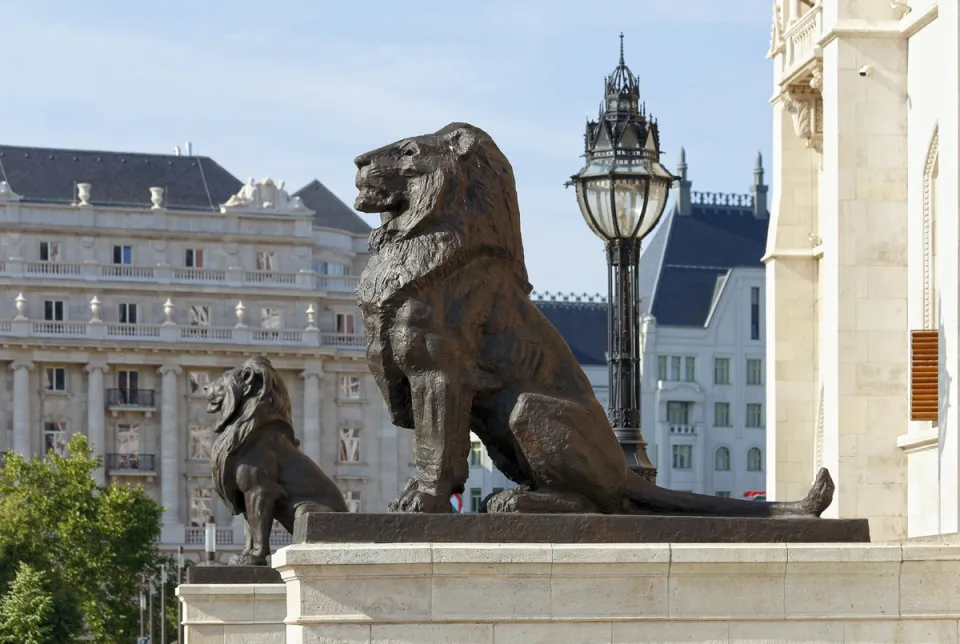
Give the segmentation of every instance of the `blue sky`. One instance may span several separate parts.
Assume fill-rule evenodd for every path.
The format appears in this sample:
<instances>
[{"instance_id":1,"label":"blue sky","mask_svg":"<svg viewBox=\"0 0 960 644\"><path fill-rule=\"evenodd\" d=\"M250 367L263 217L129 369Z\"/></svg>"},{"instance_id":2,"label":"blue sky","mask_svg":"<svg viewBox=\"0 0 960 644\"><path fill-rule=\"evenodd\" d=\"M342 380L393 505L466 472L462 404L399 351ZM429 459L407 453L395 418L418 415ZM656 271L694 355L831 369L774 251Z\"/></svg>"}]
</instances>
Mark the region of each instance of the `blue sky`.
<instances>
[{"instance_id":1,"label":"blue sky","mask_svg":"<svg viewBox=\"0 0 960 644\"><path fill-rule=\"evenodd\" d=\"M240 0L84 0L5 0L5 96L0 105L4 144L167 153L189 139L198 153L212 157L238 177L284 179L292 190L317 177L351 206L355 195L353 159L357 154L405 136L433 131L452 121L468 121L488 131L512 161L517 179L527 260L532 283L538 291L599 292L607 290L603 248L582 221L573 193L562 184L581 167L585 118L596 116L605 77L617 64L619 31L625 32L626 62L639 77L642 97L659 121L666 165L674 171L680 145L685 146L695 191L747 192L757 149L770 157L772 68L764 57L769 42L770 0L610 0L596 4L563 0L404 1L280 0L271 3Z\"/></svg>"}]
</instances>

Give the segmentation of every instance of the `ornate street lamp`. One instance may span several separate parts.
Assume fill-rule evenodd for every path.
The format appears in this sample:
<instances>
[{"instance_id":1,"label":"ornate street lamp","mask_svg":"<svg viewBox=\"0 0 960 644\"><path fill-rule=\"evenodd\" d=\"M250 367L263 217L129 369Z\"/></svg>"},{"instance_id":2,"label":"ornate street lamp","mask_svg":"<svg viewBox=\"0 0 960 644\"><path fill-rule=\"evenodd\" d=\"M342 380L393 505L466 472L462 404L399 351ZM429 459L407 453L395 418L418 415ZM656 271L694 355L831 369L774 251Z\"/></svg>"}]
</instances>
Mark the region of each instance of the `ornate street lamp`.
<instances>
[{"instance_id":1,"label":"ornate street lamp","mask_svg":"<svg viewBox=\"0 0 960 644\"><path fill-rule=\"evenodd\" d=\"M585 167L566 185L575 185L581 213L590 229L605 242L608 266L608 308L609 418L624 452L628 467L651 482L656 481L656 470L648 458L640 424L639 257L642 239L656 226L664 211L672 183L678 179L659 162L661 152L657 122L646 114L645 105L639 103L638 81L625 64L621 32L619 65L605 81L605 99L597 121L588 121L585 136Z\"/></svg>"}]
</instances>

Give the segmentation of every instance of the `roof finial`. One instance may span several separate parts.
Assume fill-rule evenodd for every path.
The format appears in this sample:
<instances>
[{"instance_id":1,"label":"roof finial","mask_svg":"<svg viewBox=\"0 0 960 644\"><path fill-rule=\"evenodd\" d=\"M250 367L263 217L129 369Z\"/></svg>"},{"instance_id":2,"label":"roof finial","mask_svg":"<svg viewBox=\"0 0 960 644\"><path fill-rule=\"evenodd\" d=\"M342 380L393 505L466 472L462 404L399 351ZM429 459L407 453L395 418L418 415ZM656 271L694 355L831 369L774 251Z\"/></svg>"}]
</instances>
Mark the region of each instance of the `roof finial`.
<instances>
[{"instance_id":1,"label":"roof finial","mask_svg":"<svg viewBox=\"0 0 960 644\"><path fill-rule=\"evenodd\" d=\"M756 170L762 170L763 168L762 155L760 151L757 152L755 171Z\"/></svg>"},{"instance_id":2,"label":"roof finial","mask_svg":"<svg viewBox=\"0 0 960 644\"><path fill-rule=\"evenodd\" d=\"M624 48L623 44L624 36L622 30L619 35L620 41L620 49L619 66L625 66L624 52Z\"/></svg>"}]
</instances>

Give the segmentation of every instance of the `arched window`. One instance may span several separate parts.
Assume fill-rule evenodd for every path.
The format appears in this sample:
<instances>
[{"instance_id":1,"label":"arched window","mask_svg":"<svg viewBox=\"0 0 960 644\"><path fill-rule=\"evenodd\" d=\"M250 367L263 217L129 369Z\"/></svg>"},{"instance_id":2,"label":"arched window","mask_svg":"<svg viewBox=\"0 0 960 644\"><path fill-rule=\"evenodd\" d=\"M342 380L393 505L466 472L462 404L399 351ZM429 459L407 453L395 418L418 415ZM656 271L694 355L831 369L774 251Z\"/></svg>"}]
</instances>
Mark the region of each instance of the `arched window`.
<instances>
[{"instance_id":1,"label":"arched window","mask_svg":"<svg viewBox=\"0 0 960 644\"><path fill-rule=\"evenodd\" d=\"M720 447L716 450L715 457L715 470L720 471L730 471L730 452L728 448L724 447Z\"/></svg>"},{"instance_id":2,"label":"arched window","mask_svg":"<svg viewBox=\"0 0 960 644\"><path fill-rule=\"evenodd\" d=\"M760 449L756 447L749 449L747 456L747 470L753 472L758 472L762 471L762 453Z\"/></svg>"}]
</instances>

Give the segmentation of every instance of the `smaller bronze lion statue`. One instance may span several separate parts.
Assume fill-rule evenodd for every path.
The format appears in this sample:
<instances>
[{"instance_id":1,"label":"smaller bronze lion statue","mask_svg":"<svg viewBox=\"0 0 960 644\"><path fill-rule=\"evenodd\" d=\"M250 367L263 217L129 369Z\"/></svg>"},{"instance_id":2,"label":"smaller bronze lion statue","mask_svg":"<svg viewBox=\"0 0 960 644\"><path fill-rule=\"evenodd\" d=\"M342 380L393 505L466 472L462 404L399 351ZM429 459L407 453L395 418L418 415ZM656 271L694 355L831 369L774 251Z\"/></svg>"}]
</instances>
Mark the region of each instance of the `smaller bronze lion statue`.
<instances>
[{"instance_id":1,"label":"smaller bronze lion statue","mask_svg":"<svg viewBox=\"0 0 960 644\"><path fill-rule=\"evenodd\" d=\"M335 482L301 451L292 426L290 397L281 377L266 357L249 358L240 368L230 370L203 388L208 400L207 413L218 414L211 460L215 490L233 514L244 514L245 543L242 552L229 560L231 565L266 565L270 550L270 535L274 519L292 534L296 517L308 512L347 512L347 505Z\"/></svg>"}]
</instances>

